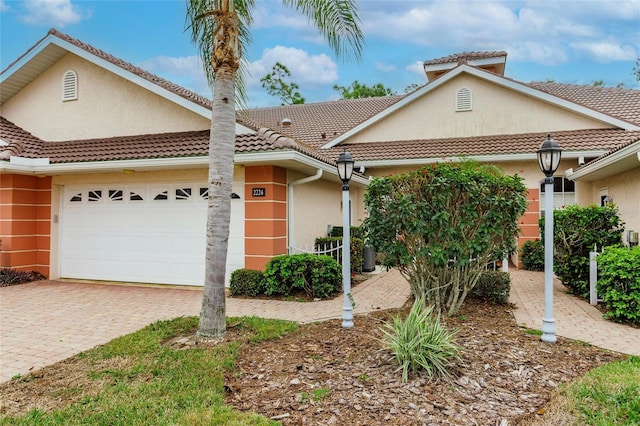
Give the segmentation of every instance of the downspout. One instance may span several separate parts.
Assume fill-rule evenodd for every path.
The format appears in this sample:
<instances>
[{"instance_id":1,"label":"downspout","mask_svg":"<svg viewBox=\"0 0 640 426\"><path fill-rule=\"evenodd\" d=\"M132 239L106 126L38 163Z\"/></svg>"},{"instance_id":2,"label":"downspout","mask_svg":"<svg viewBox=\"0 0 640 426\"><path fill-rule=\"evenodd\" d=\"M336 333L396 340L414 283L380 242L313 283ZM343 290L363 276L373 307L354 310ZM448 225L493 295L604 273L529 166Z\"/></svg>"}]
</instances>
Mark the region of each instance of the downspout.
<instances>
[{"instance_id":1,"label":"downspout","mask_svg":"<svg viewBox=\"0 0 640 426\"><path fill-rule=\"evenodd\" d=\"M318 169L315 175L310 176L290 183L288 187L288 244L288 253L293 254L294 228L294 192L293 190L295 186L308 183L317 180L321 178L323 174L323 169Z\"/></svg>"}]
</instances>

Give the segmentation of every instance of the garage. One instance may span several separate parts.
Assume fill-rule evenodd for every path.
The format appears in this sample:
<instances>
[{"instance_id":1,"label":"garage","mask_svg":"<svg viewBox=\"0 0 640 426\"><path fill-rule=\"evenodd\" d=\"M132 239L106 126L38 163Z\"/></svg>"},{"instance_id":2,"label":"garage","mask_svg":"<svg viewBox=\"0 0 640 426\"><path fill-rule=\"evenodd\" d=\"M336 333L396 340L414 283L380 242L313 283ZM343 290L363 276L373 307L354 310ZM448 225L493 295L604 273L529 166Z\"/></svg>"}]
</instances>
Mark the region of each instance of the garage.
<instances>
[{"instance_id":1,"label":"garage","mask_svg":"<svg viewBox=\"0 0 640 426\"><path fill-rule=\"evenodd\" d=\"M206 183L175 183L171 184L145 184L141 185L105 184L67 186L62 190L59 257L61 278L67 278L183 285L204 285L207 197ZM231 221L227 267L227 285L231 271L244 267L244 203L237 194L243 194L241 182L234 182L234 195L231 201Z\"/></svg>"}]
</instances>

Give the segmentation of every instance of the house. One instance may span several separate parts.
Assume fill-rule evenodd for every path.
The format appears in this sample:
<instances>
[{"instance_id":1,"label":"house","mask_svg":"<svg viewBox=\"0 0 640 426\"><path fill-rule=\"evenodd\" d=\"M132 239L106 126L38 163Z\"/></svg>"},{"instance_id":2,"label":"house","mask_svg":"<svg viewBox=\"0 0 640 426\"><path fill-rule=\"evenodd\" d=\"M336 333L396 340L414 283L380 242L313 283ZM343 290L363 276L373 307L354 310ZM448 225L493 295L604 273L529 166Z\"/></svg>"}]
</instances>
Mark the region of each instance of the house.
<instances>
[{"instance_id":1,"label":"house","mask_svg":"<svg viewBox=\"0 0 640 426\"><path fill-rule=\"evenodd\" d=\"M523 175L529 191L530 208L521 220L522 241L538 237L540 173L534 153L549 132L564 149L555 195L557 205L593 202L605 187L620 209L629 228L640 229L637 201L640 162L630 161L640 142L640 91L545 83L525 84L505 77L506 52L468 52L424 63L429 82L409 95L337 101L239 111L237 115L234 178L227 274L240 267L261 269L273 256L312 246L314 238L326 234L328 225L342 224L341 188L334 161L345 147L354 156L358 170L351 182L351 221L357 225L365 216L363 198L369 178L408 170L437 161L456 160L463 156L499 165L505 172ZM210 106L209 100L53 29L0 74L0 266L37 270L51 277L191 285L203 285Z\"/></svg>"}]
</instances>

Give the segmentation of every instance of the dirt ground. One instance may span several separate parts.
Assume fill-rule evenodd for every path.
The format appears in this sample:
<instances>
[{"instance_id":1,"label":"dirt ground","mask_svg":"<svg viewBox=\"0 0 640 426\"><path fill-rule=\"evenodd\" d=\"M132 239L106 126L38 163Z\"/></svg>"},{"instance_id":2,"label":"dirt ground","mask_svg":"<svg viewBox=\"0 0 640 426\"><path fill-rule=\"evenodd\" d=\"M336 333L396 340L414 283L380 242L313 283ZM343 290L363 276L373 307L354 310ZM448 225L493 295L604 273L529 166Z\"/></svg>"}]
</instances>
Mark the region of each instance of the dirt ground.
<instances>
[{"instance_id":1,"label":"dirt ground","mask_svg":"<svg viewBox=\"0 0 640 426\"><path fill-rule=\"evenodd\" d=\"M455 342L462 347L462 362L455 367L453 380L431 380L423 374L412 375L408 383L401 383L401 375L389 353L382 350L379 341L381 325L394 313L384 312L356 317L354 329L342 329L340 320L307 325L281 339L256 344L248 343L245 336L229 329L226 339L238 339L245 342L235 372L225 377L226 402L240 410L253 411L288 425L506 425L561 424L551 418L548 402L560 384L570 381L599 365L623 357L579 342L559 338L556 344L543 344L539 337L516 325L510 306L497 306L471 300L467 302L458 316L447 319L447 328L458 329ZM1 414L23 412L36 405L46 410L71 403L69 399L59 397L67 387L84 388L83 395L97 392L102 383L87 378L88 366L80 359L74 357L33 373L39 380L16 380L0 385ZM114 367L123 360L113 359Z\"/></svg>"}]
</instances>

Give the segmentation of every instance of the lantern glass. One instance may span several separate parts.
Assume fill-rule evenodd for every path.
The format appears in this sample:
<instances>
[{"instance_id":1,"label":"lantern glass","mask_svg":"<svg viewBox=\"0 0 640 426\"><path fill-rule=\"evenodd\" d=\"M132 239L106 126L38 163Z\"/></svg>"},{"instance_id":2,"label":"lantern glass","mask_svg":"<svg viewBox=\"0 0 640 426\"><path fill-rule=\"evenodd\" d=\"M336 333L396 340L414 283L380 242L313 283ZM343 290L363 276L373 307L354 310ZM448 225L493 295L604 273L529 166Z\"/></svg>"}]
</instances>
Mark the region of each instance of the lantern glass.
<instances>
[{"instance_id":1,"label":"lantern glass","mask_svg":"<svg viewBox=\"0 0 640 426\"><path fill-rule=\"evenodd\" d=\"M337 167L339 176L343 183L348 183L351 179L354 167L355 162L349 152L345 149L339 156L337 162Z\"/></svg>"},{"instance_id":2,"label":"lantern glass","mask_svg":"<svg viewBox=\"0 0 640 426\"><path fill-rule=\"evenodd\" d=\"M549 134L537 152L538 159L540 170L548 177L552 177L559 166L561 158L561 154L562 150L556 141L553 140Z\"/></svg>"}]
</instances>

